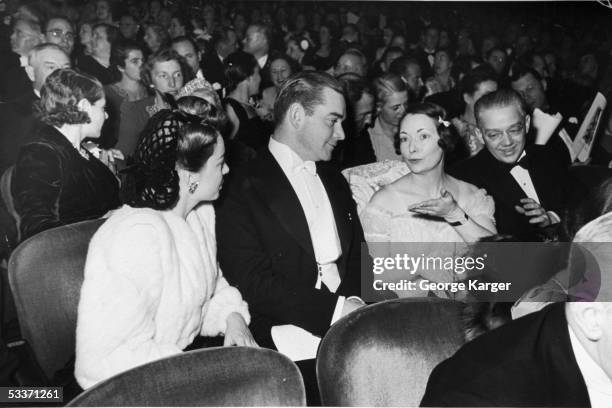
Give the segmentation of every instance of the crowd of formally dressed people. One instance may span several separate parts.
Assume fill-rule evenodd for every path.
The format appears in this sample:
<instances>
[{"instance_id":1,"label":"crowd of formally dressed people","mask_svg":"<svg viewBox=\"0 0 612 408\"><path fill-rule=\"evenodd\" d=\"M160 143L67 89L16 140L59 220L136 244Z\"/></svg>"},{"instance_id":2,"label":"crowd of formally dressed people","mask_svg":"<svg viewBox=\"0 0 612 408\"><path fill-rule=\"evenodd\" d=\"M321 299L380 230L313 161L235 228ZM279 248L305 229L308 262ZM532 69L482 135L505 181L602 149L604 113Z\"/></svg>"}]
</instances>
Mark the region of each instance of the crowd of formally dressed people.
<instances>
[{"instance_id":1,"label":"crowd of formally dressed people","mask_svg":"<svg viewBox=\"0 0 612 408\"><path fill-rule=\"evenodd\" d=\"M612 90L612 35L597 14L608 10L596 5L538 5L526 7L479 5L408 3L181 2L96 0L85 2L22 2L14 5L1 29L0 89L1 253L4 259L22 242L52 228L98 218L107 219L90 241L78 309L75 358L66 367L83 390L126 370L186 350L214 344L282 349L287 341L306 345L322 338L336 321L371 302L398 297L442 297L470 303L465 312L467 345L433 371L422 403L429 406L514 405L610 406L612 402L612 308L609 276L600 276L601 290L590 297L574 296L575 256L530 281L512 300L479 302L441 290L385 290L372 300L362 293L364 242L370 245L370 255L392 257L400 242L405 253L460 256L478 242L611 242L612 114L603 112L588 161L577 162L571 144L597 92L609 96ZM313 354L298 361L310 405L318 402ZM445 283L463 279L452 271L439 269L409 276L409 280ZM10 307L4 309L2 347L17 330ZM406 278L404 270L387 272L388 279ZM595 257L605 266L610 255L603 249Z\"/></svg>"}]
</instances>

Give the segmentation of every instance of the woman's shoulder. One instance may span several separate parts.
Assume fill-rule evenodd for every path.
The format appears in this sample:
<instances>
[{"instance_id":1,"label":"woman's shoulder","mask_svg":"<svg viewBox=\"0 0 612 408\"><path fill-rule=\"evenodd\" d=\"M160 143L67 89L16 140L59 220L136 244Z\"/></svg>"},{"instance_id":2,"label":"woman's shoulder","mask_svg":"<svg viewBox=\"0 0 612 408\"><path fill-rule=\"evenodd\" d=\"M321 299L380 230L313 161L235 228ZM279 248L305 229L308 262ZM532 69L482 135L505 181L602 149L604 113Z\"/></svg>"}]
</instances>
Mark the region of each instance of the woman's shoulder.
<instances>
[{"instance_id":1,"label":"woman's shoulder","mask_svg":"<svg viewBox=\"0 0 612 408\"><path fill-rule=\"evenodd\" d=\"M397 213L399 209L404 207L405 202L402 197L400 190L404 176L380 188L372 197L368 205L376 208L382 210L390 214Z\"/></svg>"},{"instance_id":2,"label":"woman's shoulder","mask_svg":"<svg viewBox=\"0 0 612 408\"><path fill-rule=\"evenodd\" d=\"M135 226L145 227L148 226L155 229L163 228L164 229L167 223L161 211L156 210L149 208L137 208L125 205L112 212L112 213L104 225L108 228L115 228L128 229Z\"/></svg>"},{"instance_id":3,"label":"woman's shoulder","mask_svg":"<svg viewBox=\"0 0 612 408\"><path fill-rule=\"evenodd\" d=\"M455 197L458 202L473 209L481 209L481 207L494 207L494 202L492 197L488 195L485 189L479 188L477 186L455 178L451 176L448 176L453 184L453 188L459 196Z\"/></svg>"},{"instance_id":4,"label":"woman's shoulder","mask_svg":"<svg viewBox=\"0 0 612 408\"><path fill-rule=\"evenodd\" d=\"M53 127L48 125L44 125L37 128L36 133L32 140L22 146L20 150L20 154L26 152L33 153L37 155L55 155L66 150L72 151L74 148L62 133Z\"/></svg>"},{"instance_id":5,"label":"woman's shoulder","mask_svg":"<svg viewBox=\"0 0 612 408\"><path fill-rule=\"evenodd\" d=\"M481 189L476 186L472 184L456 178L447 174L448 179L455 190L460 194L466 195L481 194L485 194L486 196L486 191L483 189Z\"/></svg>"}]
</instances>

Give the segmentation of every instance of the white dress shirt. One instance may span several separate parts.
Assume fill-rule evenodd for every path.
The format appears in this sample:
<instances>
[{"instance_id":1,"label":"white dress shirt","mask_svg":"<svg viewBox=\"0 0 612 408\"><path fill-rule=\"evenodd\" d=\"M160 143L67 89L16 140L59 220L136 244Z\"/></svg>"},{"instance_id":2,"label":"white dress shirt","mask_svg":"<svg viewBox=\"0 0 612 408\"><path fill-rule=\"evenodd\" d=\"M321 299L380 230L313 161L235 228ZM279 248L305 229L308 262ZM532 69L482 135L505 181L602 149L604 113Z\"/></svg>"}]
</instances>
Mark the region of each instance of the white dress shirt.
<instances>
[{"instance_id":1,"label":"white dress shirt","mask_svg":"<svg viewBox=\"0 0 612 408\"><path fill-rule=\"evenodd\" d=\"M512 168L510 172L513 177L527 196L535 201L539 204L541 203L530 175L528 170L524 168L517 164L517 165ZM560 218L557 214L552 211L547 211L552 223L556 223L560 222ZM527 155L524 150L519 158L519 161Z\"/></svg>"},{"instance_id":2,"label":"white dress shirt","mask_svg":"<svg viewBox=\"0 0 612 408\"><path fill-rule=\"evenodd\" d=\"M306 217L314 252L318 267L318 275L315 287L319 290L323 284L334 294L341 282L336 262L342 253L333 210L324 186L316 172L315 162L302 160L290 147L271 138L269 142L269 150L288 179L299 200ZM278 349L295 361L315 357L320 338L298 327L291 325L275 326L272 331L273 338ZM339 296L330 324L332 324L341 317L345 296ZM302 348L296 351L296 344L303 344ZM285 350L283 345L287 345L293 350Z\"/></svg>"},{"instance_id":3,"label":"white dress shirt","mask_svg":"<svg viewBox=\"0 0 612 408\"><path fill-rule=\"evenodd\" d=\"M521 188L529 198L531 198L539 204L540 204L540 201L531 178L528 170L524 168L517 164L517 165L512 168L510 173L517 182ZM519 161L527 155L524 150L519 158Z\"/></svg>"},{"instance_id":4,"label":"white dress shirt","mask_svg":"<svg viewBox=\"0 0 612 408\"><path fill-rule=\"evenodd\" d=\"M589 397L592 408L607 408L612 406L612 381L598 364L592 358L584 348L578 339L570 326L568 326L571 344L578 366L586 384Z\"/></svg>"},{"instance_id":5,"label":"white dress shirt","mask_svg":"<svg viewBox=\"0 0 612 408\"><path fill-rule=\"evenodd\" d=\"M268 54L265 55L257 59L258 64L260 68L262 70L266 63L268 58Z\"/></svg>"}]
</instances>

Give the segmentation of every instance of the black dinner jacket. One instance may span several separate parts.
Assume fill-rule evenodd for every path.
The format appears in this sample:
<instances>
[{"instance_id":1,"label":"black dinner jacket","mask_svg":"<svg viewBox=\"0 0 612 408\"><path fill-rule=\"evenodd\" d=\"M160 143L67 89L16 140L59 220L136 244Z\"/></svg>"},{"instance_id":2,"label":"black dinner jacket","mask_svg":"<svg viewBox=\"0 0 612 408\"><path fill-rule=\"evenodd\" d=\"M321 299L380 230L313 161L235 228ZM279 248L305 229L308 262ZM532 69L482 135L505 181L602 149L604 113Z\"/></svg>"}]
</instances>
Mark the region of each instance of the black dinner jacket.
<instances>
[{"instance_id":1,"label":"black dinner jacket","mask_svg":"<svg viewBox=\"0 0 612 408\"><path fill-rule=\"evenodd\" d=\"M270 333L271 325L294 324L318 336L323 336L329 327L335 306L339 295L358 295L360 288L360 245L364 240L363 233L349 186L341 174L327 163L317 163L317 170L329 198L334 215L342 252L337 264L342 283L334 295L322 285L322 290L315 289L318 271L306 218L296 194L280 166L266 147L259 151L257 157L238 170L230 178L217 205L216 229L218 246L218 258L225 276L230 283L237 287L248 304L252 316L251 331L260 345L273 348Z\"/></svg>"},{"instance_id":2,"label":"black dinner jacket","mask_svg":"<svg viewBox=\"0 0 612 408\"><path fill-rule=\"evenodd\" d=\"M226 85L225 68L224 63L219 57L215 50L213 50L208 53L204 55L200 64L202 71L204 77L209 83L214 84L215 82L220 84L223 89Z\"/></svg>"},{"instance_id":3,"label":"black dinner jacket","mask_svg":"<svg viewBox=\"0 0 612 408\"><path fill-rule=\"evenodd\" d=\"M585 382L580 371L571 345L565 310L565 303L555 303L538 312L530 314L507 324L464 345L455 355L439 364L431 373L421 406L539 406L562 407L590 407L590 402Z\"/></svg>"},{"instance_id":4,"label":"black dinner jacket","mask_svg":"<svg viewBox=\"0 0 612 408\"><path fill-rule=\"evenodd\" d=\"M484 189L493 197L495 204L495 217L497 229L500 234L510 234L523 241L537 241L538 232L539 228L528 223L528 218L515 210L514 206L520 204L520 199L528 197L510 173L508 166L494 158L485 147L475 156L459 163L450 169L449 173L455 177ZM542 206L548 211L554 211L558 216L563 217L566 204L567 188L569 181L567 160L559 158L556 151L546 146L531 145L526 147L526 151L529 173Z\"/></svg>"}]
</instances>

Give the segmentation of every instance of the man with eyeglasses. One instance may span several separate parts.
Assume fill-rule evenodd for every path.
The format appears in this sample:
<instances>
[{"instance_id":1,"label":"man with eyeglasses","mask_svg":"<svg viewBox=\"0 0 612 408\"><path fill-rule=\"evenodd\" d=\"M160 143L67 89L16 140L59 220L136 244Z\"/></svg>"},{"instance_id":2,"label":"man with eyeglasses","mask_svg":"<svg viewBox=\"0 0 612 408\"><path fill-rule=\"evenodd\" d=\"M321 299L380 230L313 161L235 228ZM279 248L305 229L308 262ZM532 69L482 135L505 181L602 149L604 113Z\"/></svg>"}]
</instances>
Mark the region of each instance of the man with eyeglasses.
<instances>
[{"instance_id":1,"label":"man with eyeglasses","mask_svg":"<svg viewBox=\"0 0 612 408\"><path fill-rule=\"evenodd\" d=\"M53 17L48 20L45 31L46 42L57 44L70 56L73 50L75 37L74 31L71 24L67 19L60 17Z\"/></svg>"},{"instance_id":2,"label":"man with eyeglasses","mask_svg":"<svg viewBox=\"0 0 612 408\"><path fill-rule=\"evenodd\" d=\"M482 150L475 156L457 165L449 172L454 176L484 189L495 199L495 216L497 229L500 234L509 234L523 241L539 241L547 239L555 234L565 208L567 192L565 187L569 179L567 163L555 150L547 147L527 143L527 137L531 124L531 117L524 101L518 93L512 90L502 89L483 96L475 105L475 115L478 127L477 133L482 139L486 148Z\"/></svg>"}]
</instances>

